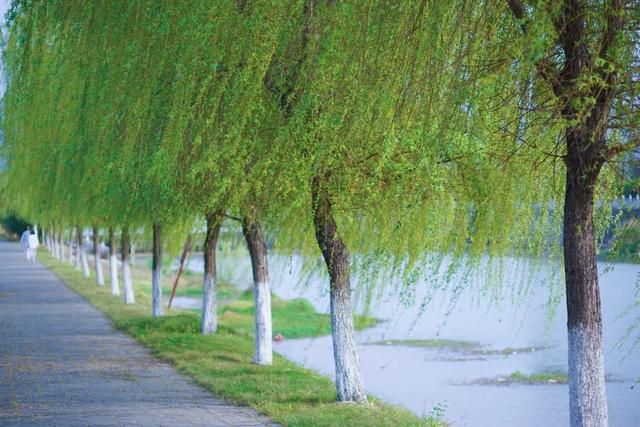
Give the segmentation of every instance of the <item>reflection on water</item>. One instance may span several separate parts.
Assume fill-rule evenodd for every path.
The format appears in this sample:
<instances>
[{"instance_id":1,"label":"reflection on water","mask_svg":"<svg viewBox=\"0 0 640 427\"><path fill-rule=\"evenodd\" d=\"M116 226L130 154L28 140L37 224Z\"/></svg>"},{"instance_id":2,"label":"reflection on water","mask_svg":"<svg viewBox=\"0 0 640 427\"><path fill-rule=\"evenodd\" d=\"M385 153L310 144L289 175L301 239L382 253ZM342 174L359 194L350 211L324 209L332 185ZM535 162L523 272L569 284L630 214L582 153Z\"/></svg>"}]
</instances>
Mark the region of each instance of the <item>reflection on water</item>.
<instances>
[{"instance_id":1,"label":"reflection on water","mask_svg":"<svg viewBox=\"0 0 640 427\"><path fill-rule=\"evenodd\" d=\"M568 389L564 384L526 385L522 384L502 385L492 381L518 371L527 374L546 372L566 372L567 351L564 300L559 302L556 316L550 317L548 305L549 295L548 286L538 286L534 279L527 300L506 298L495 304L488 304L477 297L480 283L470 283L469 288L462 292L453 310L448 303L450 299L445 291L435 294L428 304L421 308L427 286L418 284L413 300L415 304L408 306L400 304L397 297L386 293L372 304L368 313L386 322L358 334L360 344L386 340L427 339L440 338L478 343L491 351L484 354L476 350L465 353L464 349L429 348L392 345L359 345L361 365L367 391L389 402L400 404L421 416L443 412L446 420L453 426L538 426L543 423L550 426L564 426L568 424ZM625 310L634 300L634 285L640 275L640 265L618 264L612 269L600 264L604 338L610 426L640 426L640 347L630 348L630 340L619 346L638 314L624 315ZM328 312L328 281L320 274L313 276L303 274L297 258L271 257L270 261L271 281L274 293L283 298L303 297L309 299L319 311ZM330 336L312 339L286 340L275 344L275 350L292 360L329 376L333 376L333 362ZM251 271L248 257L223 257L219 261L219 272L224 280L247 287L251 284ZM189 268L202 270L198 260L194 259ZM508 282L509 273L502 278Z\"/></svg>"}]
</instances>

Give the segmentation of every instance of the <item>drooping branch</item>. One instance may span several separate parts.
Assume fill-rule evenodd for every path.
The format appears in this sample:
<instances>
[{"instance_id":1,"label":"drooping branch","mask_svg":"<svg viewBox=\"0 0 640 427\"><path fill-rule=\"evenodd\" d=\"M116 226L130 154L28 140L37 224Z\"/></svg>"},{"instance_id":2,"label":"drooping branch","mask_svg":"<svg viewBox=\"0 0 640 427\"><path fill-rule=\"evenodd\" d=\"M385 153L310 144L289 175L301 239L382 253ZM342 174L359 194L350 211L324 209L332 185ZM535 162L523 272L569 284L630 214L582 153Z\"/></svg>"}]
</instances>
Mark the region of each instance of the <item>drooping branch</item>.
<instances>
[{"instance_id":1,"label":"drooping branch","mask_svg":"<svg viewBox=\"0 0 640 427\"><path fill-rule=\"evenodd\" d=\"M547 57L543 57L536 62L536 68L540 76L551 85L553 91L556 96L560 97L562 93L562 87L560 84L559 74L551 61ZM520 0L507 0L510 8L515 18L519 21L523 34L527 35L528 29L528 22L525 15L524 8Z\"/></svg>"}]
</instances>

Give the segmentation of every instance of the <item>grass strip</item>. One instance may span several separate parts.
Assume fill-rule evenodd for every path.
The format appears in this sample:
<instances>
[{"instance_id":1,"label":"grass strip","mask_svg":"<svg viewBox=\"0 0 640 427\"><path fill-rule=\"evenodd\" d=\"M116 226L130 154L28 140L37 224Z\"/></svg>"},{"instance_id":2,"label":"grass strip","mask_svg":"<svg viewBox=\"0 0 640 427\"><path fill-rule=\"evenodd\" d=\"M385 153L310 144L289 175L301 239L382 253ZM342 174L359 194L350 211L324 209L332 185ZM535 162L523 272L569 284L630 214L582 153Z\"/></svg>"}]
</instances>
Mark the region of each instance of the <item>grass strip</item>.
<instances>
[{"instance_id":1,"label":"grass strip","mask_svg":"<svg viewBox=\"0 0 640 427\"><path fill-rule=\"evenodd\" d=\"M40 251L39 260L51 270L72 289L111 318L115 328L125 332L150 349L156 356L173 364L178 371L191 377L195 382L228 401L252 407L278 423L289 426L436 426L442 424L431 418L421 419L409 411L371 397L371 404L361 405L337 403L335 385L330 379L297 365L274 353L274 365L269 367L252 365L253 341L250 335L224 316L220 318L219 332L212 336L201 336L200 331L200 317L196 313L173 309L163 318L150 317L150 296L143 286L137 286L136 292L137 304L125 305L121 298L110 295L107 274L106 286L98 287L92 278L86 278L67 263L57 261L45 251Z\"/></svg>"}]
</instances>

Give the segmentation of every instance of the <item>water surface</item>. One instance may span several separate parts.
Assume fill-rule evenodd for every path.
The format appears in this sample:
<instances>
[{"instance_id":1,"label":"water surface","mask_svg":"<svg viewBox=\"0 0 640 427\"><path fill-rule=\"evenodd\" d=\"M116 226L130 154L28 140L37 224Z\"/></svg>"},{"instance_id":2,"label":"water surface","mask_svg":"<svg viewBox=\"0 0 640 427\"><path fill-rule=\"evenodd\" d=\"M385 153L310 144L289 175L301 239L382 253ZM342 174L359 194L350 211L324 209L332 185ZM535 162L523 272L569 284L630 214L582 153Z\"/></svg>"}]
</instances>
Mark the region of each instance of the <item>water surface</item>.
<instances>
[{"instance_id":1,"label":"water surface","mask_svg":"<svg viewBox=\"0 0 640 427\"><path fill-rule=\"evenodd\" d=\"M566 317L562 292L558 292L557 314L552 317L549 306L549 284L540 284L539 277L545 277L548 270L543 267L534 279L523 282L509 270L502 276L503 298L496 300L480 295L487 278L479 273L462 291L455 307L450 306L452 283L423 306L428 284L419 282L408 304L400 304L400 298L389 288L371 304L369 313L385 322L358 334L361 367L367 391L389 402L401 405L420 415L442 415L452 426L568 426L568 386L563 384L505 384L501 379L516 371L526 374L567 371ZM638 313L623 314L634 299L634 286L640 275L640 266L627 264L600 264L604 339L610 426L640 426L640 347L632 348L629 340L620 345ZM270 257L271 281L274 293L283 298L308 298L319 312L328 312L328 283L323 274L309 275L301 272L299 258ZM273 349L292 360L333 378L331 337L291 340L286 338ZM251 285L251 268L247 257L223 257L219 261L219 272L225 280L247 287ZM428 348L399 345L366 344L384 340L431 339L435 338L472 342L467 349ZM526 298L521 295L513 297L508 287L519 289L523 284L530 289ZM198 259L193 259L190 269L199 270Z\"/></svg>"}]
</instances>

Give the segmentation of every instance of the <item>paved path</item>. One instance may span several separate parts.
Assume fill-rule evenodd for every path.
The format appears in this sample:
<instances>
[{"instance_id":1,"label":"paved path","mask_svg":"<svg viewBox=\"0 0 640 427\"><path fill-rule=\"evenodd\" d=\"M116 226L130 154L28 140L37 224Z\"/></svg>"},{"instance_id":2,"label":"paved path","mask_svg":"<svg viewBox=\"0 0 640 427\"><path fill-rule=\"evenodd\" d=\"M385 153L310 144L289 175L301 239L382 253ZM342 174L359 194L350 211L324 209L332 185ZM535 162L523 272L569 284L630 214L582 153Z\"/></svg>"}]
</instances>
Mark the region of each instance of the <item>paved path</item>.
<instances>
[{"instance_id":1,"label":"paved path","mask_svg":"<svg viewBox=\"0 0 640 427\"><path fill-rule=\"evenodd\" d=\"M24 258L19 244L0 241L0 426L130 426L255 426L270 425L270 421L249 408L234 406L217 399L178 373L168 364L156 360L142 347L129 337L113 329L104 315L67 287L51 272L39 264L30 264Z\"/></svg>"}]
</instances>

